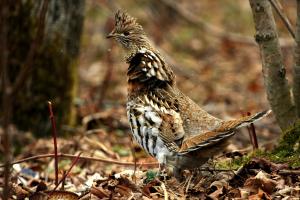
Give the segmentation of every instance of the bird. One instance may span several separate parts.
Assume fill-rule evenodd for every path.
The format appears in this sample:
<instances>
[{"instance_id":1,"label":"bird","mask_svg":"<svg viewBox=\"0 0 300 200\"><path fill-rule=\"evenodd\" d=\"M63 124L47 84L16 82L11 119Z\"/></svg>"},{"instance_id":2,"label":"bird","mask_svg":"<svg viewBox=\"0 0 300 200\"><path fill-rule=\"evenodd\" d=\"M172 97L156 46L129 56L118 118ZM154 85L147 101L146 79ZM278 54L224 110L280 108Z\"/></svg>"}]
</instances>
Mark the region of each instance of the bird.
<instances>
[{"instance_id":1,"label":"bird","mask_svg":"<svg viewBox=\"0 0 300 200\"><path fill-rule=\"evenodd\" d=\"M223 120L211 115L178 89L174 73L170 65L165 61L163 57L150 41L142 27L137 21L137 19L131 16L126 12L118 10L115 15L115 25L113 29L107 36L107 38L113 38L122 46L125 51L125 60L128 65L127 76L128 94L126 108L132 135L136 142L149 154L156 159L161 166L171 166L175 177L180 179L182 170L199 168L215 155L221 152L227 147L229 140L237 131L240 127L247 126L256 121L261 119L269 114L272 110L267 110L248 116L237 119L229 120Z\"/></svg>"}]
</instances>

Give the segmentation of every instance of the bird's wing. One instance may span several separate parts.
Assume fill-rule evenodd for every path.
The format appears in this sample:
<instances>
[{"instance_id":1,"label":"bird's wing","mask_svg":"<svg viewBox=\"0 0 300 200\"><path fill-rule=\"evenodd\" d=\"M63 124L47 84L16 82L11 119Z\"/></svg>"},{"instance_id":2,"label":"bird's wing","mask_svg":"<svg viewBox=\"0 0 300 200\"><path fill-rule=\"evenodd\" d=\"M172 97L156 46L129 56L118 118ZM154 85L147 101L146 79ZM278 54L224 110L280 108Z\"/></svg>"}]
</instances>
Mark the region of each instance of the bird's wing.
<instances>
[{"instance_id":1,"label":"bird's wing","mask_svg":"<svg viewBox=\"0 0 300 200\"><path fill-rule=\"evenodd\" d=\"M151 79L155 79L160 81L164 81L171 82L173 78L173 73L169 68L166 63L162 60L160 55L158 55L158 53L145 48L141 48L134 56L128 58L127 61L129 63L129 67L127 73L128 76L130 80L134 80L137 79L142 82L145 82Z\"/></svg>"},{"instance_id":2,"label":"bird's wing","mask_svg":"<svg viewBox=\"0 0 300 200\"><path fill-rule=\"evenodd\" d=\"M235 134L235 130L241 127L249 125L254 122L261 119L266 116L271 112L271 110L267 110L267 111L260 112L255 114L251 116L244 117L236 120L231 120L222 122L219 127L213 130L200 134L194 136L186 139L183 141L179 151L180 154L185 154L187 153L214 145L222 140L226 139Z\"/></svg>"},{"instance_id":3,"label":"bird's wing","mask_svg":"<svg viewBox=\"0 0 300 200\"><path fill-rule=\"evenodd\" d=\"M162 90L158 92L150 92L139 97L140 103L141 106L135 105L135 117L142 115L145 120L142 122L145 130L149 130L155 127L158 129L157 135L164 143L169 150L173 152L178 152L178 151L185 134L183 127L183 122L180 115L178 111L178 106L173 98L168 98L168 94L165 90L164 94L161 94ZM164 96L164 98L160 97Z\"/></svg>"}]
</instances>

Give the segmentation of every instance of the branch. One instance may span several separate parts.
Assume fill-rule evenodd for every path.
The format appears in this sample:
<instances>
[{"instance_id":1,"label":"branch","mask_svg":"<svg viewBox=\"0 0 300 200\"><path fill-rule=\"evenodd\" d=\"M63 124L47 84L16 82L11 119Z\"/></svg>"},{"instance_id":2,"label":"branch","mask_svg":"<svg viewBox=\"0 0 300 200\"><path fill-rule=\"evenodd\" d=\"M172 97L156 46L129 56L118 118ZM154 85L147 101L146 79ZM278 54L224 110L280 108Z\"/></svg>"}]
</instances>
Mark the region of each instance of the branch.
<instances>
[{"instance_id":1,"label":"branch","mask_svg":"<svg viewBox=\"0 0 300 200\"><path fill-rule=\"evenodd\" d=\"M52 103L49 101L48 100L49 116L51 122L52 128L52 134L54 149L55 158L54 156L55 163L54 161L55 171L55 182L56 188L58 185L58 161L57 152L58 154L57 147L57 132L56 123L55 121L52 107Z\"/></svg>"},{"instance_id":2,"label":"branch","mask_svg":"<svg viewBox=\"0 0 300 200\"><path fill-rule=\"evenodd\" d=\"M158 166L158 164L157 162L147 163L139 163L129 162L125 162L114 160L102 158L98 158L86 156L80 156L80 157L70 154L57 153L57 157L65 158L69 158L74 159L78 157L79 160L83 160L100 162L112 164L127 166L136 166L134 165L143 166L150 166L155 167L153 166ZM42 155L38 155L30 157L11 162L11 165L36 160L44 158L50 158L48 157L54 158L55 156L55 154L40 154ZM6 165L0 165L0 168L2 168Z\"/></svg>"},{"instance_id":3,"label":"branch","mask_svg":"<svg viewBox=\"0 0 300 200\"><path fill-rule=\"evenodd\" d=\"M68 170L61 179L52 191L52 193L56 190L59 185L64 182L66 178L70 173L73 167L74 167L78 160L81 154L81 152L75 157L77 158L74 158L70 167Z\"/></svg>"},{"instance_id":4,"label":"branch","mask_svg":"<svg viewBox=\"0 0 300 200\"><path fill-rule=\"evenodd\" d=\"M280 3L276 0L269 0L272 6L283 22L284 24L287 28L292 37L295 39L295 34L292 27L290 22L288 18L285 14Z\"/></svg>"},{"instance_id":5,"label":"branch","mask_svg":"<svg viewBox=\"0 0 300 200\"><path fill-rule=\"evenodd\" d=\"M296 106L297 114L298 118L300 118L300 0L297 0L297 13L296 32L296 47L294 53L294 63L295 61L293 68L293 93L295 105Z\"/></svg>"},{"instance_id":6,"label":"branch","mask_svg":"<svg viewBox=\"0 0 300 200\"><path fill-rule=\"evenodd\" d=\"M264 80L265 87L268 99L269 102L277 121L281 129L285 130L289 127L294 124L297 119L295 106L293 104L291 96L290 90L286 76L286 71L284 67L282 53L280 48L276 26L270 3L268 0L249 0L253 15L255 26L256 32L255 39L259 46L261 55Z\"/></svg>"},{"instance_id":7,"label":"branch","mask_svg":"<svg viewBox=\"0 0 300 200\"><path fill-rule=\"evenodd\" d=\"M174 1L168 0L161 0L159 1L172 9L181 16L182 19L191 24L195 26L200 28L206 32L217 37L224 38L231 41L250 45L256 45L255 41L254 41L253 37L246 36L239 34L231 32L229 32L218 27L210 24L205 21L204 19L200 18L189 11L178 5ZM281 39L280 41L281 45L287 47L287 46L291 46L294 44L292 40L285 39Z\"/></svg>"}]
</instances>

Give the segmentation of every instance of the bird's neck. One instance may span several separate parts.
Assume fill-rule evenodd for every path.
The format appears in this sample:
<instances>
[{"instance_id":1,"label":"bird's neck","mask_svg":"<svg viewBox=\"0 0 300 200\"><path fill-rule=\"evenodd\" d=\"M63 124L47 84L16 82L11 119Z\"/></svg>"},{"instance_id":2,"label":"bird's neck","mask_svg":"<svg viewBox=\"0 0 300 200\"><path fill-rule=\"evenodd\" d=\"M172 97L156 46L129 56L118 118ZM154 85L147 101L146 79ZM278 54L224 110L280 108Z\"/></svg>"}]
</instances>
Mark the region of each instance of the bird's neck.
<instances>
[{"instance_id":1,"label":"bird's neck","mask_svg":"<svg viewBox=\"0 0 300 200\"><path fill-rule=\"evenodd\" d=\"M143 46L139 46L139 48L134 49L131 54L127 58L127 62L129 65L127 73L128 81L128 93L138 93L149 90L152 90L156 88L162 88L175 85L175 78L174 74L172 70L166 63L158 51L157 51L150 45Z\"/></svg>"}]
</instances>

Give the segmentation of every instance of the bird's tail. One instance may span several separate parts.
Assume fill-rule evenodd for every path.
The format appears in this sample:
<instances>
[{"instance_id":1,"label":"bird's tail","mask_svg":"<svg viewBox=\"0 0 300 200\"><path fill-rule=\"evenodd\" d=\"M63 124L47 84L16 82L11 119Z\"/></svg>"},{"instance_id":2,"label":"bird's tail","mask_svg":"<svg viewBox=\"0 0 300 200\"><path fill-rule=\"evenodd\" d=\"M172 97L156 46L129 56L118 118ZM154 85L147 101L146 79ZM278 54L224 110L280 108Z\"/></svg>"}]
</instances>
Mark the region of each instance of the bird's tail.
<instances>
[{"instance_id":1,"label":"bird's tail","mask_svg":"<svg viewBox=\"0 0 300 200\"><path fill-rule=\"evenodd\" d=\"M253 115L244 117L239 119L231 120L222 122L219 127L215 129L208 132L196 135L185 140L183 142L179 151L179 154L185 154L206 147L213 145L220 141L229 137L235 134L235 130L242 127L247 126L254 122L263 118L268 115L271 111L272 110L265 110L267 111L260 112Z\"/></svg>"},{"instance_id":2,"label":"bird's tail","mask_svg":"<svg viewBox=\"0 0 300 200\"><path fill-rule=\"evenodd\" d=\"M216 129L220 131L226 130L235 129L237 129L246 126L250 125L250 124L263 118L271 113L271 110L267 110L265 111L259 112L253 115L248 116L233 120L225 121L221 124L219 128Z\"/></svg>"}]
</instances>

